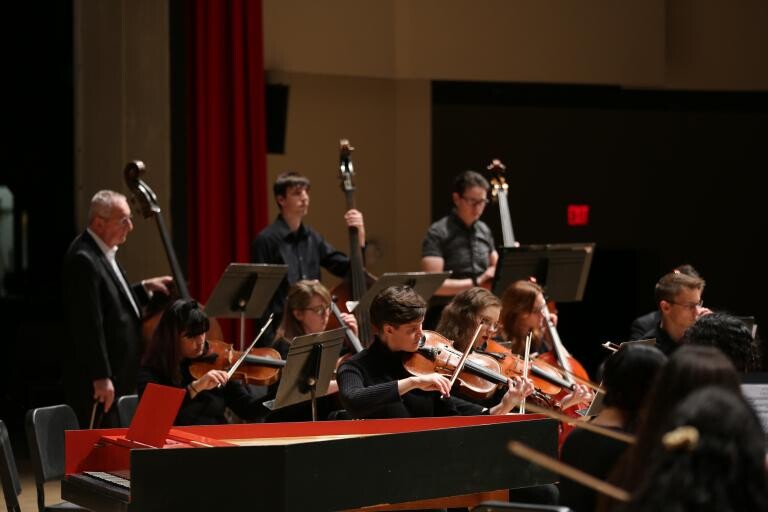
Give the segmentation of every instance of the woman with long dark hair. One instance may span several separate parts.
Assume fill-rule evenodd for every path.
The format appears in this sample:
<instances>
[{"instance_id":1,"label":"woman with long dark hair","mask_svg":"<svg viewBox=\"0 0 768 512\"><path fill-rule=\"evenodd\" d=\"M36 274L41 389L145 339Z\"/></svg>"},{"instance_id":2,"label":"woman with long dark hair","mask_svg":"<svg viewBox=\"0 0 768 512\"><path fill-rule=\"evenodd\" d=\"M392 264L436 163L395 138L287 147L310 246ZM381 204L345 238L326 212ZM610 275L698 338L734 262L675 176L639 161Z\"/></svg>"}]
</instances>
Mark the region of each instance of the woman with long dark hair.
<instances>
[{"instance_id":1,"label":"woman with long dark hair","mask_svg":"<svg viewBox=\"0 0 768 512\"><path fill-rule=\"evenodd\" d=\"M151 343L143 358L138 378L138 392L141 397L148 383L153 383L186 389L186 394L174 424L179 425L189 425L220 424L228 422L224 411L228 407L243 420L257 419L266 412L258 398L254 397L242 383L228 380L227 372L219 370L210 370L199 378L193 378L188 369L192 361L204 355L210 347L204 336L209 329L209 319L195 300L177 300L165 310L157 326Z\"/></svg>"}]
</instances>

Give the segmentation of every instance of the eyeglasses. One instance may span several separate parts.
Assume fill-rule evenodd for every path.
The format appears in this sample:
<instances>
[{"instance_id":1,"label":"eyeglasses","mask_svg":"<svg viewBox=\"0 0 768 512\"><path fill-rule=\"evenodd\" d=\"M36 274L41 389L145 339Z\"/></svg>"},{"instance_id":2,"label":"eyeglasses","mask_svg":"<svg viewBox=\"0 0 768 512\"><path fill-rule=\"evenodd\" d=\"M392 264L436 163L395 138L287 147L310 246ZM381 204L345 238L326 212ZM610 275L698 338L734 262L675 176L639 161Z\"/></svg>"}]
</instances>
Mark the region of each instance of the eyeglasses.
<instances>
[{"instance_id":1,"label":"eyeglasses","mask_svg":"<svg viewBox=\"0 0 768 512\"><path fill-rule=\"evenodd\" d=\"M465 201L472 207L476 207L482 205L484 206L490 203L490 200L486 198L482 199L476 199L470 198L463 196L460 197Z\"/></svg>"},{"instance_id":2,"label":"eyeglasses","mask_svg":"<svg viewBox=\"0 0 768 512\"><path fill-rule=\"evenodd\" d=\"M495 332L499 331L501 325L497 322L493 322L488 318L481 318L481 323L483 323L486 327L486 329L490 332Z\"/></svg>"},{"instance_id":3,"label":"eyeglasses","mask_svg":"<svg viewBox=\"0 0 768 512\"><path fill-rule=\"evenodd\" d=\"M702 299L697 303L679 303L672 301L667 301L671 304L675 305L692 310L702 307L704 303Z\"/></svg>"},{"instance_id":4,"label":"eyeglasses","mask_svg":"<svg viewBox=\"0 0 768 512\"><path fill-rule=\"evenodd\" d=\"M331 306L329 305L321 305L319 306L303 308L303 310L309 311L313 312L319 316L323 316L329 313L330 311Z\"/></svg>"}]
</instances>

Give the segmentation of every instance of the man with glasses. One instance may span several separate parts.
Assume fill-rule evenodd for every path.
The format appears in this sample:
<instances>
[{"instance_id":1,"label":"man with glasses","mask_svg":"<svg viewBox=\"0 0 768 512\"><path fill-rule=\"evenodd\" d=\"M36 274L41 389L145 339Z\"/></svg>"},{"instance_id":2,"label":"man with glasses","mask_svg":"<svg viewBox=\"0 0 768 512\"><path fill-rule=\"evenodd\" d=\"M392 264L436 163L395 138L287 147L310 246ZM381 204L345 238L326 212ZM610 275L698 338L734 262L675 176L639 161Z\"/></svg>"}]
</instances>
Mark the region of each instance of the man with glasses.
<instances>
[{"instance_id":1,"label":"man with glasses","mask_svg":"<svg viewBox=\"0 0 768 512\"><path fill-rule=\"evenodd\" d=\"M452 196L454 208L449 214L431 225L422 243L422 255L421 266L424 271L435 272L451 270L452 274L435 293L436 297L432 302L425 323L428 328L434 326L442 308L449 300L439 296L451 297L474 286L489 286L494 276L498 257L491 230L480 218L487 204L490 186L487 180L477 172L468 170L456 177Z\"/></svg>"},{"instance_id":2,"label":"man with glasses","mask_svg":"<svg viewBox=\"0 0 768 512\"><path fill-rule=\"evenodd\" d=\"M131 211L124 195L108 190L103 190L96 193L91 200L87 228L72 242L64 259L62 279L65 318L67 322L69 342L64 352L66 356L64 374L67 387L67 400L75 411L82 427L86 428L96 419L99 426L118 426L116 412L112 405L119 396L135 393L141 345L141 307L153 292L168 294L168 286L172 280L170 275L148 279L130 286L115 256L119 245L123 244L133 227ZM93 416L98 411L98 419ZM101 408L93 407L100 403Z\"/></svg>"},{"instance_id":3,"label":"man with glasses","mask_svg":"<svg viewBox=\"0 0 768 512\"><path fill-rule=\"evenodd\" d=\"M699 276L686 274L678 271L674 271L663 276L655 286L655 296L660 316L659 322L651 329L643 334L640 339L656 338L656 346L668 355L675 351L680 345L685 332L700 316L710 313L709 309L703 307L702 295L705 284L704 280Z\"/></svg>"}]
</instances>

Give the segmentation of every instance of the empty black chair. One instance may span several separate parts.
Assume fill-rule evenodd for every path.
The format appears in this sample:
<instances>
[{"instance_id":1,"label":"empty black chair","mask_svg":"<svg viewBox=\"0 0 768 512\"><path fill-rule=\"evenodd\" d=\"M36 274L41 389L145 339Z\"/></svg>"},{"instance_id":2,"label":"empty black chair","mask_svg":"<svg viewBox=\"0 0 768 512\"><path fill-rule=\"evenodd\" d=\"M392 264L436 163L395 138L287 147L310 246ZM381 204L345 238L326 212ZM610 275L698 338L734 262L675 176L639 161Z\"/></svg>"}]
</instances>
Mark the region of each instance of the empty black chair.
<instances>
[{"instance_id":1,"label":"empty black chair","mask_svg":"<svg viewBox=\"0 0 768 512\"><path fill-rule=\"evenodd\" d=\"M8 512L20 512L18 497L21 492L21 488L19 475L11 445L7 428L2 420L0 420L0 450L2 457L0 464L0 478Z\"/></svg>"},{"instance_id":2,"label":"empty black chair","mask_svg":"<svg viewBox=\"0 0 768 512\"><path fill-rule=\"evenodd\" d=\"M472 509L472 512L573 512L569 507L554 505L545 505L521 503L496 501L488 501L480 503L477 507Z\"/></svg>"},{"instance_id":3,"label":"empty black chair","mask_svg":"<svg viewBox=\"0 0 768 512\"><path fill-rule=\"evenodd\" d=\"M64 477L65 431L79 429L79 424L73 409L67 405L55 405L57 406L43 407L28 411L26 418L26 430L32 463L35 475L39 512L63 510L87 510L66 501L52 505L45 505L45 497L44 484L47 482L60 480Z\"/></svg>"},{"instance_id":4,"label":"empty black chair","mask_svg":"<svg viewBox=\"0 0 768 512\"><path fill-rule=\"evenodd\" d=\"M134 415L138 402L138 397L137 393L132 395L126 395L119 397L116 404L119 421L121 427L128 427L130 424Z\"/></svg>"}]
</instances>

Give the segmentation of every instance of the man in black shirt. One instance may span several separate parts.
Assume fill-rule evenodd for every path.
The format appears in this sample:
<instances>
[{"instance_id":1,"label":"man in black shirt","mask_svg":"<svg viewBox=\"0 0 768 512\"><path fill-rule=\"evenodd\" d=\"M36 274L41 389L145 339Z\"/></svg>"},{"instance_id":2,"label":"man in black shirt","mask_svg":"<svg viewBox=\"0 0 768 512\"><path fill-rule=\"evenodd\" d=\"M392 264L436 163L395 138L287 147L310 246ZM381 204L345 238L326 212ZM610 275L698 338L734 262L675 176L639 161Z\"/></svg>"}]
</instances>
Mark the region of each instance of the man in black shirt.
<instances>
[{"instance_id":1,"label":"man in black shirt","mask_svg":"<svg viewBox=\"0 0 768 512\"><path fill-rule=\"evenodd\" d=\"M453 271L451 278L446 280L436 294L452 296L473 286L483 285L493 279L498 258L491 230L480 218L488 202L489 183L482 175L473 171L465 171L456 178L452 195L455 208L446 216L431 225L422 243L422 269L429 272Z\"/></svg>"},{"instance_id":2,"label":"man in black shirt","mask_svg":"<svg viewBox=\"0 0 768 512\"><path fill-rule=\"evenodd\" d=\"M279 175L273 187L274 195L280 211L276 220L259 233L251 247L251 260L255 263L286 264L288 268L286 277L276 291L265 314L265 318L272 312L275 316L272 325L276 326L280 324L288 288L298 280L320 280L322 267L339 277L346 275L351 264L348 257L334 248L318 233L303 223L303 218L308 214L310 181L296 172L289 172ZM352 208L344 216L347 226L357 228L359 242L362 248L365 244L365 232L362 213ZM266 335L263 338L267 344L271 342L272 336Z\"/></svg>"},{"instance_id":3,"label":"man in black shirt","mask_svg":"<svg viewBox=\"0 0 768 512\"><path fill-rule=\"evenodd\" d=\"M499 256L494 246L493 236L490 229L480 218L487 204L490 185L482 175L473 171L465 171L455 178L452 196L455 208L447 215L431 225L422 243L421 269L428 272L439 272L449 270L453 273L434 294L425 322L427 328L434 328L442 310L451 297L474 286L484 286L489 287L494 275Z\"/></svg>"},{"instance_id":4,"label":"man in black shirt","mask_svg":"<svg viewBox=\"0 0 768 512\"><path fill-rule=\"evenodd\" d=\"M655 296L659 311L660 321L651 329L641 335L640 339L656 338L656 346L663 352L668 355L675 351L681 343L684 332L701 316L712 312L704 307L701 298L705 284L704 280L697 276L688 275L677 271L674 271L663 276L656 285Z\"/></svg>"},{"instance_id":5,"label":"man in black shirt","mask_svg":"<svg viewBox=\"0 0 768 512\"><path fill-rule=\"evenodd\" d=\"M436 373L414 376L407 373L403 366L403 355L417 351L422 343L423 334L421 325L426 309L426 303L412 288L405 286L394 286L385 289L374 298L370 307L371 322L378 333L371 346L354 356L340 367L337 373L340 399L347 412L355 418L431 417L436 416L491 414L506 414L534 389L531 381L517 378L509 380L509 388L499 403L490 409L450 396L449 380L444 376Z\"/></svg>"}]
</instances>

